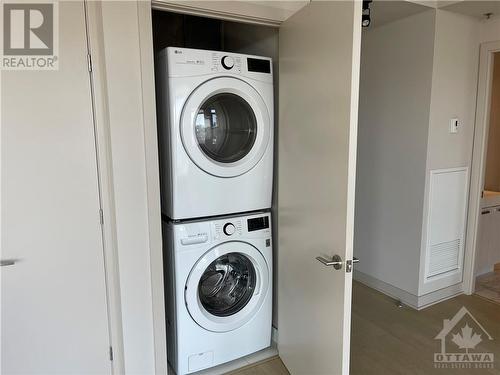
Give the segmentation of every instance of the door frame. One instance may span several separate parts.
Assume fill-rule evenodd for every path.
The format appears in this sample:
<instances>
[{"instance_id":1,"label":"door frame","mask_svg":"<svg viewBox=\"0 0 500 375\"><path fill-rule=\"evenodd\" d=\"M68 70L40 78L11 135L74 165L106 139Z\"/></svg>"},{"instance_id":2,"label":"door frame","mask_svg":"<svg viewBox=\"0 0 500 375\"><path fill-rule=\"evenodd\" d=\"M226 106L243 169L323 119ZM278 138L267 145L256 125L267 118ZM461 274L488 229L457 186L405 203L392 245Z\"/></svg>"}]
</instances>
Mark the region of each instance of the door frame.
<instances>
[{"instance_id":1,"label":"door frame","mask_svg":"<svg viewBox=\"0 0 500 375\"><path fill-rule=\"evenodd\" d=\"M464 264L464 280L463 278L464 292L467 294L473 294L475 290L475 275L476 257L478 249L479 220L481 207L482 193L484 186L487 147L491 104L491 90L493 74L493 54L500 51L500 39L499 41L489 42L481 44L480 53L478 84L476 107L476 113L472 162L469 195L469 207L467 220L466 237Z\"/></svg>"},{"instance_id":2,"label":"door frame","mask_svg":"<svg viewBox=\"0 0 500 375\"><path fill-rule=\"evenodd\" d=\"M148 213L151 266L151 293L153 313L153 325L155 368L155 374L166 374L168 365L166 336L163 271L161 222L160 195L157 130L155 85L152 12L154 10L167 11L232 21L278 27L282 22L274 19L255 17L231 13L223 13L205 8L195 8L185 6L179 2L175 3L162 0L135 0L137 7L140 53L142 92L144 143L146 165L147 205ZM111 162L111 151L107 102L106 103L105 90L101 94L102 107L100 113L103 140L105 144L100 152L107 156ZM94 68L102 74L95 79L102 86L101 91L106 89L106 81L104 61L104 52L102 45L100 50L95 51L100 58L101 65ZM122 330L120 329L119 351L120 369L124 369L124 352ZM99 36L102 31L102 25L96 24L91 28L95 39L99 41ZM111 168L102 174L108 179L106 189L112 192ZM118 273L116 275L115 301L119 304L120 295ZM121 313L118 307L114 312L115 323L118 328L118 320L121 326ZM114 206L109 209L104 209L104 217L114 218ZM95 19L99 16L98 2L89 2L89 8L95 9L97 13ZM118 271L118 259L116 255L110 257L114 268ZM117 369L116 374L125 373ZM112 194L107 197L112 200ZM113 241L116 247L116 237ZM259 7L255 6L254 11Z\"/></svg>"},{"instance_id":3,"label":"door frame","mask_svg":"<svg viewBox=\"0 0 500 375\"><path fill-rule=\"evenodd\" d=\"M161 216L155 214L159 208L156 201L160 196L158 177L158 148L156 132L155 89L153 56L152 25L152 10L168 11L177 13L192 14L204 17L270 26L279 28L283 21L275 19L232 13L226 13L206 8L192 8L164 0L136 0L138 11L138 27L140 34L140 51L142 87L142 101L144 112L144 144L146 156L146 178L148 189L148 207L150 226L159 227L161 233L161 220L156 219ZM155 317L154 333L155 343L156 373L164 373L161 368L161 363L167 364L166 351L166 327L157 321L160 316L161 306L153 306L153 313ZM354 146L349 149L349 165L356 165L356 156L357 120L358 110L357 106L359 91L352 99L350 111L351 115L349 141ZM345 280L346 293L344 297L344 304L350 307L343 313L350 318L344 319L343 338L346 346L350 348L351 314L351 300L352 272ZM347 208L348 215L347 220L351 224L346 227L346 237L352 238L354 217L355 169L349 166L349 181L347 201L351 202ZM152 275L152 295L154 304L163 303L163 284L162 275ZM354 72L351 81L352 86L359 85L360 43L352 52L356 67L352 67ZM342 374L349 374L349 364L350 350L344 350ZM150 233L151 247L156 246L161 250L161 234ZM346 259L352 259L352 241L347 245ZM354 36L354 40L361 40L361 24ZM356 8L356 16L361 18L361 5ZM309 2L301 1L304 7ZM273 335L278 335L273 328ZM153 267L153 254L151 254Z\"/></svg>"},{"instance_id":4,"label":"door frame","mask_svg":"<svg viewBox=\"0 0 500 375\"><path fill-rule=\"evenodd\" d=\"M111 367L114 374L121 374L125 372L121 302L118 264L118 248L116 232L116 212L114 204L114 190L112 178L112 165L108 108L105 89L106 81L104 61L102 57L104 53L104 47L98 43L98 38L94 37L102 30L99 24L99 9L96 2L89 2L84 0L84 6L87 40L87 53L96 57L94 61L90 61L89 74L96 149L96 157L99 186L100 204L102 212L101 217L102 223L101 227L102 233L106 280L106 291L108 303L108 320L110 336L110 355L112 355Z\"/></svg>"},{"instance_id":5,"label":"door frame","mask_svg":"<svg viewBox=\"0 0 500 375\"><path fill-rule=\"evenodd\" d=\"M125 356L122 314L122 308L118 249L117 226L111 141L110 112L108 101L108 78L106 74L106 54L103 38L102 2L84 0L86 23L93 110L100 195L103 223L102 227L106 273L106 280L110 334L110 344L112 348L112 370L114 374L125 374ZM151 274L151 289L150 293L153 327L153 350L155 374L167 374L166 328L164 298L160 195L156 118L155 89L151 9L151 2L147 0L136 0L137 27L139 34L141 97L142 125L144 137L146 181L149 265Z\"/></svg>"}]
</instances>

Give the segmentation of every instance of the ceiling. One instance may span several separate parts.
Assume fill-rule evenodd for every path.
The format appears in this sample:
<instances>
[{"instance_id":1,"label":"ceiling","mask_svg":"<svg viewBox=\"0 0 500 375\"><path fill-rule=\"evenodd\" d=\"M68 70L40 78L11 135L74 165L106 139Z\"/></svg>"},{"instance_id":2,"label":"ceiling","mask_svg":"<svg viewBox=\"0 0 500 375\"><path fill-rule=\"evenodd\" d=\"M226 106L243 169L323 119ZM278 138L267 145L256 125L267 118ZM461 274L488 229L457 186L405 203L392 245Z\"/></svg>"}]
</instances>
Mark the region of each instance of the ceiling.
<instances>
[{"instance_id":1,"label":"ceiling","mask_svg":"<svg viewBox=\"0 0 500 375\"><path fill-rule=\"evenodd\" d=\"M371 12L371 23L370 28L374 28L403 18L411 16L424 11L429 10L430 7L407 1L381 0L374 0L370 6Z\"/></svg>"},{"instance_id":2,"label":"ceiling","mask_svg":"<svg viewBox=\"0 0 500 375\"><path fill-rule=\"evenodd\" d=\"M449 5L445 6L440 9L442 9L478 18L484 18L486 13L493 13L493 17L500 15L500 1L496 0L497 1L467 0L468 1L462 1Z\"/></svg>"}]
</instances>

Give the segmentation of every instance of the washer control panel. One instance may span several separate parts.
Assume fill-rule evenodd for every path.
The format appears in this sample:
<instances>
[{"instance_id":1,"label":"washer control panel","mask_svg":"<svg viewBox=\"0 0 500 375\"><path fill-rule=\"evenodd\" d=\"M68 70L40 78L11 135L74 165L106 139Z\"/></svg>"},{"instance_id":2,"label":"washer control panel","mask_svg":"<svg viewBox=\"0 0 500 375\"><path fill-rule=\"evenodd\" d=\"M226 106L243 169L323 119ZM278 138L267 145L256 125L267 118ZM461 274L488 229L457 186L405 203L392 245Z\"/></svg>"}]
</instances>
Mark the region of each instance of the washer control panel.
<instances>
[{"instance_id":1,"label":"washer control panel","mask_svg":"<svg viewBox=\"0 0 500 375\"><path fill-rule=\"evenodd\" d=\"M214 240L237 239L242 236L255 238L263 236L268 236L271 230L270 225L270 213L263 213L261 214L256 214L244 217L229 217L218 220L211 223L213 236Z\"/></svg>"}]
</instances>

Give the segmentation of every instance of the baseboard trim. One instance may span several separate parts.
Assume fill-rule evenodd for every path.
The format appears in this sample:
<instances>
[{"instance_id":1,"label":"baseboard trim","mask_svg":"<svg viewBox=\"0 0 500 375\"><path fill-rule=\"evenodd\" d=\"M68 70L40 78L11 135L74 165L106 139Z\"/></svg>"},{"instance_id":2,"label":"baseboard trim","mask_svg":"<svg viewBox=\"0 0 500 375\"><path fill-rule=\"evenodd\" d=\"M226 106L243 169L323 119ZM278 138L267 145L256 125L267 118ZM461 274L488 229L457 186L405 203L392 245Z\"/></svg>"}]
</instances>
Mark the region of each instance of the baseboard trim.
<instances>
[{"instance_id":1,"label":"baseboard trim","mask_svg":"<svg viewBox=\"0 0 500 375\"><path fill-rule=\"evenodd\" d=\"M463 288L463 283L459 283L430 293L420 296L419 299L418 306L418 310L421 310L436 304L455 297L464 293Z\"/></svg>"},{"instance_id":2,"label":"baseboard trim","mask_svg":"<svg viewBox=\"0 0 500 375\"><path fill-rule=\"evenodd\" d=\"M371 276L362 272L355 270L353 276L354 280L359 282L382 293L387 295L392 298L401 301L403 304L418 310L418 297L415 295L378 279Z\"/></svg>"},{"instance_id":3,"label":"baseboard trim","mask_svg":"<svg viewBox=\"0 0 500 375\"><path fill-rule=\"evenodd\" d=\"M400 301L405 305L417 310L421 310L438 303L457 296L458 295L463 294L463 284L460 283L441 289L419 296L413 294L359 271L355 270L353 276L355 280L390 297Z\"/></svg>"}]
</instances>

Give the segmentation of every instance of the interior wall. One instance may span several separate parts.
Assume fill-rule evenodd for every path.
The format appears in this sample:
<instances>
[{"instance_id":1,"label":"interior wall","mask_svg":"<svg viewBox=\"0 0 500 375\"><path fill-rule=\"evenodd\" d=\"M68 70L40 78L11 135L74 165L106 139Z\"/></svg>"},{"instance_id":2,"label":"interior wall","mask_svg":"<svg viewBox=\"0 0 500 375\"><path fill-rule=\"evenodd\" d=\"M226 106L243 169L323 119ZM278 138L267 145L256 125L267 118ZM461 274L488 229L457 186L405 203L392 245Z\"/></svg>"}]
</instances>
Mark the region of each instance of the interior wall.
<instances>
[{"instance_id":1,"label":"interior wall","mask_svg":"<svg viewBox=\"0 0 500 375\"><path fill-rule=\"evenodd\" d=\"M431 10L381 26L364 31L362 45L357 176L354 255L362 260L355 268L361 272L413 294L417 294L425 182L425 173L431 93L434 44L435 10Z\"/></svg>"},{"instance_id":2,"label":"interior wall","mask_svg":"<svg viewBox=\"0 0 500 375\"><path fill-rule=\"evenodd\" d=\"M471 162L474 130L475 110L475 102L477 87L477 75L479 54L478 35L478 22L474 18L442 10L436 10L436 19L432 87L428 141L428 148L427 171L435 169L469 166ZM458 134L450 134L450 120L455 117L459 119L460 125Z\"/></svg>"},{"instance_id":3,"label":"interior wall","mask_svg":"<svg viewBox=\"0 0 500 375\"><path fill-rule=\"evenodd\" d=\"M446 169L464 167L470 168L472 161L472 155L474 135L476 97L477 89L477 75L479 55L478 32L478 23L477 19L443 10L437 10L435 35L432 89L430 111L426 173L425 201L423 226L422 230L419 295L423 295L429 292L462 282L462 276L461 272L429 280L425 278L427 260L430 259L428 245L432 239L427 229L429 224L433 219L429 217L430 211L431 170ZM466 211L464 212L462 232L459 253L459 264L463 263L462 256L464 247ZM459 133L450 134L450 122L452 118L459 118ZM467 193L465 193L463 202L457 201L455 205L467 207ZM468 179L465 186L453 186L453 189L464 189L468 192Z\"/></svg>"},{"instance_id":4,"label":"interior wall","mask_svg":"<svg viewBox=\"0 0 500 375\"><path fill-rule=\"evenodd\" d=\"M484 190L500 191L500 52L496 52L494 58L492 84L490 106L489 132L488 139Z\"/></svg>"},{"instance_id":5,"label":"interior wall","mask_svg":"<svg viewBox=\"0 0 500 375\"><path fill-rule=\"evenodd\" d=\"M488 19L484 19L480 21L479 28L479 43L487 42L496 41L500 40L500 16L496 15L498 16Z\"/></svg>"},{"instance_id":6,"label":"interior wall","mask_svg":"<svg viewBox=\"0 0 500 375\"><path fill-rule=\"evenodd\" d=\"M278 152L278 79L279 60L278 29L274 27L244 23L235 22L155 10L153 10L153 37L155 54L168 46L232 52L269 57L273 58L274 98L274 138L275 156L274 165L275 171L273 175L277 175L278 162L277 158ZM277 278L277 248L278 244L277 225L277 178L275 178L273 189L272 223L273 231L273 254L274 258L273 283L276 286ZM273 287L273 325L277 328L277 290ZM169 151L162 149L160 144L160 153ZM161 156L160 161L165 159Z\"/></svg>"}]
</instances>

